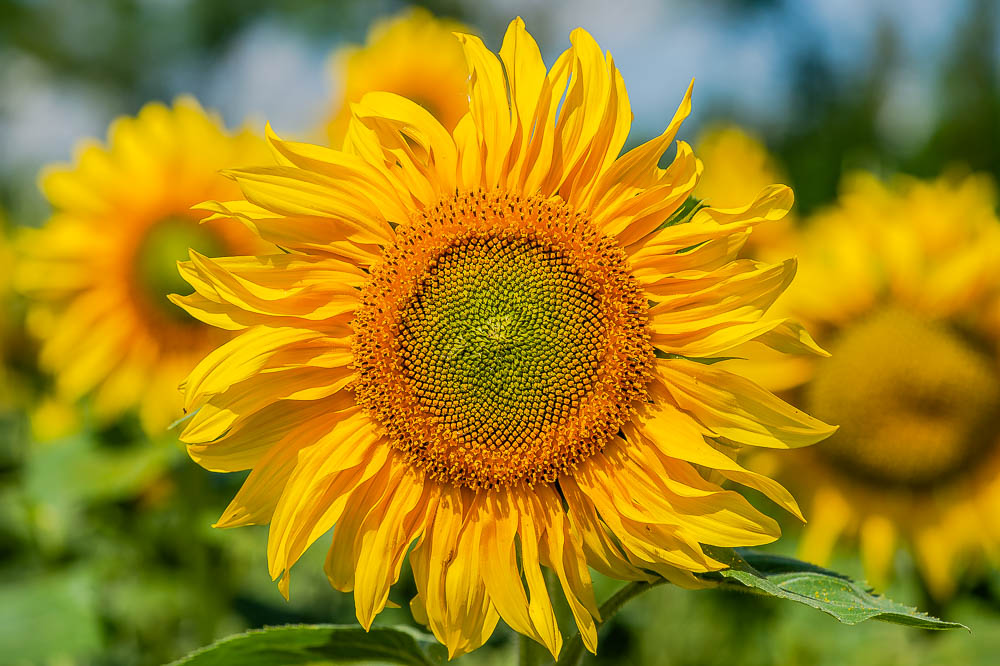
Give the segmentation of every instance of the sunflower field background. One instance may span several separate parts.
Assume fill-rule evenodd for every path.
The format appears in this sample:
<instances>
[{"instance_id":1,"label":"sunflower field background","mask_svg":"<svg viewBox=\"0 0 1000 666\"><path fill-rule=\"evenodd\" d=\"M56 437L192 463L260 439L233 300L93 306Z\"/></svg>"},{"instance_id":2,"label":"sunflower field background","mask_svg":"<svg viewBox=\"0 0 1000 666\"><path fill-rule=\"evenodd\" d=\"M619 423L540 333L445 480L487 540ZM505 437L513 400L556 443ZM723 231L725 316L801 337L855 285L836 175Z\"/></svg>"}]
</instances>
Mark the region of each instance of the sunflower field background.
<instances>
[{"instance_id":1,"label":"sunflower field background","mask_svg":"<svg viewBox=\"0 0 1000 666\"><path fill-rule=\"evenodd\" d=\"M304 554L289 602L267 576L267 528L213 529L247 473L212 473L194 464L178 439L183 415L175 390L208 344L175 319L185 315L164 297L187 288L174 271L191 246L208 254L251 254L255 242L233 230L208 239L195 226L166 230L161 243L132 239L149 271L137 273L143 295L159 298L146 312L84 301L68 312L52 305L75 279L52 268L67 256L101 254L116 230L79 238L65 230L66 202L163 201L196 190L183 210L205 199L234 197L150 170L108 187L106 200L72 190L73 165L103 174L80 142L94 139L137 161L181 163L204 175L265 156L264 121L284 138L331 145L343 140L348 106L369 89L403 91L452 127L464 113L466 72L451 30L472 31L495 51L511 18L521 15L551 64L572 29L582 25L612 54L629 88L634 122L627 149L659 134L694 77L694 111L680 133L706 166L694 196L722 207L741 205L770 183L787 183L796 193L788 218L749 237L746 257L799 257L799 281L774 308L794 314L843 365L816 366L746 353L744 374L830 423L845 424L829 455L761 456L746 463L782 480L802 502L808 526L787 515L772 552L809 559L875 585L894 599L972 628L972 632L933 632L874 622L849 627L802 606L719 590L692 592L665 584L638 599L603 627L595 664L990 664L1000 652L1000 256L996 182L1000 175L1000 8L993 1L653 0L536 2L448 0L411 5L387 1L224 2L0 0L0 555L0 664L161 664L232 634L275 624L356 622L352 597L330 589L317 548ZM501 627L483 648L456 659L456 664L509 664L518 647L514 632ZM913 393L921 418L885 422L852 405L854 395L886 412ZM100 376L101 351L115 344L146 363ZM134 320L156 331L177 331L174 341L152 353ZM375 625L416 625L406 607L386 609ZM595 573L598 599L609 597L618 583ZM407 564L398 583L406 599L417 591ZM100 264L98 285L113 284L115 268ZM882 450L865 439L878 427ZM170 127L184 140L163 138Z\"/></svg>"}]
</instances>

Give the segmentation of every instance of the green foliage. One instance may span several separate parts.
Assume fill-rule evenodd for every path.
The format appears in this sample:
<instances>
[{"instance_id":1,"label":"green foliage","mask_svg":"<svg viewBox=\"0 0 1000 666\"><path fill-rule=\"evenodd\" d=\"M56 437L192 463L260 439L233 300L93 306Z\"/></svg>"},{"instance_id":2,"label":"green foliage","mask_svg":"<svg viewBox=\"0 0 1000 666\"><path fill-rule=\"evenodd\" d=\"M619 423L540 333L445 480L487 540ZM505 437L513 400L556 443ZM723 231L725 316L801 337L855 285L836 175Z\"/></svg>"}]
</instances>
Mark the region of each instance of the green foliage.
<instances>
[{"instance_id":1,"label":"green foliage","mask_svg":"<svg viewBox=\"0 0 1000 666\"><path fill-rule=\"evenodd\" d=\"M147 442L138 437L135 445L109 447L99 442L92 432L84 432L67 438L37 446L27 462L25 470L24 487L29 496L51 503L78 503L92 501L113 500L132 496L161 476L172 462L182 459L182 452L174 441Z\"/></svg>"},{"instance_id":2,"label":"green foliage","mask_svg":"<svg viewBox=\"0 0 1000 666\"><path fill-rule=\"evenodd\" d=\"M947 629L968 628L961 624L938 619L874 593L869 589L845 576L795 559L750 550L739 549L721 554L732 568L705 576L720 581L722 585L801 603L831 615L842 623L853 625L870 619L928 629ZM720 554L712 553L719 559Z\"/></svg>"},{"instance_id":3,"label":"green foliage","mask_svg":"<svg viewBox=\"0 0 1000 666\"><path fill-rule=\"evenodd\" d=\"M98 653L102 639L98 618L94 611L94 597L93 580L83 571L71 571L49 576L33 576L25 580L7 582L0 587L0 639L4 663L43 663Z\"/></svg>"},{"instance_id":4,"label":"green foliage","mask_svg":"<svg viewBox=\"0 0 1000 666\"><path fill-rule=\"evenodd\" d=\"M261 665L273 663L293 664L369 660L424 666L443 662L445 652L432 637L406 627L378 627L368 632L355 625L294 625L253 631L225 639L176 662L176 666L221 666L231 664ZM711 555L730 564L730 569L709 574L705 578L718 582L722 589L749 591L759 595L797 602L829 614L842 623L852 625L871 619L925 629L945 629L966 628L962 624L940 620L873 593L860 584L843 575L788 557L742 549L714 549ZM600 609L602 619L609 620L626 604L664 581L636 582L619 589ZM568 640L557 664L576 666L584 655L579 635ZM535 649L522 654L521 663L536 663L536 659L525 659L525 654L544 654Z\"/></svg>"},{"instance_id":5,"label":"green foliage","mask_svg":"<svg viewBox=\"0 0 1000 666\"><path fill-rule=\"evenodd\" d=\"M444 663L447 655L443 647L432 637L405 626L393 627L376 627L367 632L357 625L291 625L257 630L224 639L175 662L175 666L220 666L234 664L245 666L257 666L375 661L418 666L429 666Z\"/></svg>"}]
</instances>

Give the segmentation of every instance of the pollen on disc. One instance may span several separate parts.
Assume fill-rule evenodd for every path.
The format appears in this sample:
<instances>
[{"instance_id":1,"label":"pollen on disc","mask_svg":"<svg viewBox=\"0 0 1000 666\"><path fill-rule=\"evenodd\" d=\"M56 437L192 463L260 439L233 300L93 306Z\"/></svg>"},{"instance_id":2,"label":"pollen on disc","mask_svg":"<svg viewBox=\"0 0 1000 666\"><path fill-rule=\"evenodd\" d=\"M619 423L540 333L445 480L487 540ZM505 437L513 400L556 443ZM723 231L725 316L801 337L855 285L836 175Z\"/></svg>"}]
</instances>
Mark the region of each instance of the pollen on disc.
<instances>
[{"instance_id":1,"label":"pollen on disc","mask_svg":"<svg viewBox=\"0 0 1000 666\"><path fill-rule=\"evenodd\" d=\"M362 310L355 323L354 354L360 373L358 400L386 428L390 443L438 480L474 488L497 488L520 482L551 482L600 449L619 430L635 399L642 397L652 349L645 328L645 301L627 271L622 250L564 207L545 202L473 193L443 201L410 229L400 231L398 241L364 293Z\"/></svg>"}]
</instances>

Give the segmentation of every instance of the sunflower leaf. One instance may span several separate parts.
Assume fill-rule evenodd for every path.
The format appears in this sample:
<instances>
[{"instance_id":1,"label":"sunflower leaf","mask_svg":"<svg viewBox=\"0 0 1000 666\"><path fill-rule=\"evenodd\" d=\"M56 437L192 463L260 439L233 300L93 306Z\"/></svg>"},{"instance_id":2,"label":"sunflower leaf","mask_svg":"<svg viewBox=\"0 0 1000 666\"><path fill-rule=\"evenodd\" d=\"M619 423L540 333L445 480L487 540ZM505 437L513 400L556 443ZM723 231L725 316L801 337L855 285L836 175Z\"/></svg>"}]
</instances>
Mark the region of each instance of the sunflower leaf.
<instances>
[{"instance_id":1,"label":"sunflower leaf","mask_svg":"<svg viewBox=\"0 0 1000 666\"><path fill-rule=\"evenodd\" d=\"M712 551L712 556L729 564L731 568L709 574L704 577L719 581L722 586L798 602L827 613L843 623L852 625L871 619L926 629L969 629L962 624L941 620L872 592L870 588L845 576L799 560L746 549L724 550Z\"/></svg>"},{"instance_id":2,"label":"sunflower leaf","mask_svg":"<svg viewBox=\"0 0 1000 666\"><path fill-rule=\"evenodd\" d=\"M274 664L290 664L349 663L371 661L419 666L428 666L445 663L447 655L445 649L432 637L405 626L389 627L375 627L367 632L358 625L285 625L254 630L228 637L198 650L175 662L172 666L262 666Z\"/></svg>"}]
</instances>

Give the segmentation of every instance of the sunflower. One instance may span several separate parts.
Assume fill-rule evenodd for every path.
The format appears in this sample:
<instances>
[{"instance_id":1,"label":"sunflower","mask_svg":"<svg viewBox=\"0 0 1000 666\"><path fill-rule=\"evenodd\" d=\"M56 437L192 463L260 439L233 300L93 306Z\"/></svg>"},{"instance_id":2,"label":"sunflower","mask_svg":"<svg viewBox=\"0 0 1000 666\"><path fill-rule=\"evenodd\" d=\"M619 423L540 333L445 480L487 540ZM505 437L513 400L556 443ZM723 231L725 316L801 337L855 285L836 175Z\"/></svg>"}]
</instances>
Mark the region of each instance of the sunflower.
<instances>
[{"instance_id":1,"label":"sunflower","mask_svg":"<svg viewBox=\"0 0 1000 666\"><path fill-rule=\"evenodd\" d=\"M358 102L370 91L386 91L395 93L417 102L430 112L447 130L452 130L469 109L468 92L469 69L461 47L452 32L469 30L457 21L436 18L425 9L411 8L393 17L383 19L374 24L369 32L366 45L344 48L335 53L331 63L334 76L341 87L339 107L335 110L327 124L327 133L332 146L338 147L342 144L351 116L351 105Z\"/></svg>"},{"instance_id":2,"label":"sunflower","mask_svg":"<svg viewBox=\"0 0 1000 666\"><path fill-rule=\"evenodd\" d=\"M18 402L18 388L15 384L14 372L8 367L16 344L16 330L14 324L16 316L12 300L9 270L1 270L0 275L0 411L5 411ZM12 251L4 212L0 208L0 261L5 266L11 266Z\"/></svg>"},{"instance_id":3,"label":"sunflower","mask_svg":"<svg viewBox=\"0 0 1000 666\"><path fill-rule=\"evenodd\" d=\"M111 419L136 406L144 426L150 433L161 431L182 413L177 385L199 360L228 336L185 315L167 302L167 294L187 287L176 273L176 260L186 257L189 246L217 255L263 251L264 245L241 225L233 223L198 224L204 213L191 210L191 206L208 198L235 194L239 189L218 173L221 168L257 163L268 156L265 142L250 133L228 134L213 115L207 115L194 99L182 98L171 108L155 103L146 105L135 118L120 118L111 125L107 147L90 141L80 147L75 165L50 168L43 173L40 186L55 210L43 229L27 230L19 241L21 257L16 276L17 286L31 298L27 325L42 341L40 364L54 374L59 395L74 400L92 391L92 406L99 419Z\"/></svg>"},{"instance_id":4,"label":"sunflower","mask_svg":"<svg viewBox=\"0 0 1000 666\"><path fill-rule=\"evenodd\" d=\"M886 185L869 174L849 177L837 207L818 216L797 242L803 268L795 286L782 299L778 307L799 318L833 354L831 358L808 362L795 393L798 402L821 418L840 424L840 431L822 445L781 457L785 476L807 488L810 520L802 541L802 556L823 563L841 537L857 539L870 582L884 587L900 544L908 544L930 592L941 600L952 594L958 575L976 558L995 553L1000 541L1000 317L1000 228L994 213L997 202L992 182L987 177L951 174L929 183L901 177ZM770 376L761 374L762 384L773 386Z\"/></svg>"},{"instance_id":5,"label":"sunflower","mask_svg":"<svg viewBox=\"0 0 1000 666\"><path fill-rule=\"evenodd\" d=\"M410 609L455 656L484 644L499 619L558 654L562 640L542 570L546 566L560 585L588 649L596 648L596 606L588 567L622 580L666 579L691 588L705 584L695 574L725 567L702 547L762 544L778 538L778 524L718 482L727 478L760 491L797 516L796 502L781 486L740 466L731 455L741 445L782 448L812 444L833 430L720 366L698 362L748 340L807 352L815 347L795 324L763 315L793 277L795 261L769 265L734 258L751 227L783 216L793 200L789 188L775 185L738 210L699 209L688 222L675 217L696 183L701 166L683 141L667 169L656 166L690 109L689 91L664 134L620 156L632 120L626 89L615 65L582 28L571 33L572 45L548 72L521 19L511 22L497 58L474 36L459 35L470 66L470 111L451 133L420 104L391 93L371 92L355 106L342 152L268 136L279 165L230 171L246 200L205 204L221 218L237 218L287 254L212 260L195 253L181 269L197 293L173 299L192 315L242 333L205 358L185 382L186 409L193 414L181 436L195 461L213 471L253 470L216 525L226 527L269 523L269 571L287 597L291 567L311 544L335 526L325 570L333 587L354 593L358 621L367 629L386 603L408 551L417 590Z\"/></svg>"},{"instance_id":6,"label":"sunflower","mask_svg":"<svg viewBox=\"0 0 1000 666\"><path fill-rule=\"evenodd\" d=\"M739 207L773 183L785 181L786 177L775 159L769 152L761 139L744 129L734 125L721 125L708 128L700 134L695 143L695 152L704 164L704 174L694 191L694 196L718 208ZM788 237L796 225L794 213L790 213L782 219L755 229L748 239L744 249L744 255L765 259L775 256L783 256Z\"/></svg>"}]
</instances>

